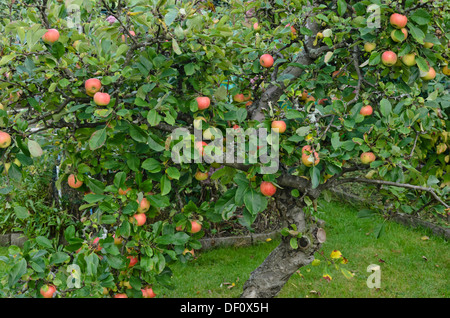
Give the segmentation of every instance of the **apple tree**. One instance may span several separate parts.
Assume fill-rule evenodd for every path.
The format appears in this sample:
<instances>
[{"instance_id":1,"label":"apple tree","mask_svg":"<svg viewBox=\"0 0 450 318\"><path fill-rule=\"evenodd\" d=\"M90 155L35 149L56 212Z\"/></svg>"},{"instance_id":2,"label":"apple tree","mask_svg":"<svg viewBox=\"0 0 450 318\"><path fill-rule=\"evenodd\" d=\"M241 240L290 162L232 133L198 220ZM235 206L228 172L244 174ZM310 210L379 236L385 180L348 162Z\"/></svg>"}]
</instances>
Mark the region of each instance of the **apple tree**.
<instances>
[{"instance_id":1,"label":"apple tree","mask_svg":"<svg viewBox=\"0 0 450 318\"><path fill-rule=\"evenodd\" d=\"M448 69L449 21L444 1L303 1L276 1L67 0L18 0L0 4L1 15L0 62L0 131L0 160L8 183L1 188L2 195L8 195L45 150L61 156L59 189L68 184L84 202L66 225L61 237L52 238L39 235L31 236L22 249L12 247L6 262L13 268L0 283L3 295L57 297L155 297L161 286L170 287L171 263L189 261L210 224L237 216L248 228L273 200L285 225L280 243L244 284L241 297L275 297L297 269L311 263L327 236L315 214L318 199L329 190L345 183L360 183L374 187L399 210L411 212L427 208L445 216L449 211L450 174ZM243 133L245 153L241 160L225 161L211 154L232 153L235 146L231 130ZM192 160L177 160L176 151L186 144ZM253 143L253 132L268 132Z\"/></svg>"}]
</instances>

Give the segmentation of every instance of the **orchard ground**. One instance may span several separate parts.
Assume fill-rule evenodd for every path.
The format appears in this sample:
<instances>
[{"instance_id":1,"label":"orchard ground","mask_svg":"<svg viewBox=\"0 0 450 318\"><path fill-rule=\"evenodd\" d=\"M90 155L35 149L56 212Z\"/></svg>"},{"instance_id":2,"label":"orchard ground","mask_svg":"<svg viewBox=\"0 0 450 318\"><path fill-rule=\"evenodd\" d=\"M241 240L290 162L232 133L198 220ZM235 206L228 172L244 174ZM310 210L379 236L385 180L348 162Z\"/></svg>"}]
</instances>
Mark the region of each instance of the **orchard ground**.
<instances>
[{"instance_id":1,"label":"orchard ground","mask_svg":"<svg viewBox=\"0 0 450 318\"><path fill-rule=\"evenodd\" d=\"M328 202L320 201L317 216L326 221L325 227L329 236L322 249L315 257L321 262L316 266L310 265L302 268L291 278L278 296L280 298L297 298L312 297L337 298L448 298L450 290L448 280L450 269L448 257L448 242L440 237L434 236L426 229L412 229L388 220L381 236L377 239L375 235L377 225L385 220L380 216L369 219L357 218L358 208L336 201ZM219 298L238 297L242 291L242 286L252 272L279 243L278 239L245 247L219 248L197 252L194 261L183 264L178 264L173 267L173 278L176 288L172 290L165 289L156 297L177 298ZM349 280L331 265L326 270L332 279L328 281L322 277L325 271L325 260L321 253L329 259L332 250L339 250L349 262L342 266L355 275ZM366 282L370 274L366 268L371 264L381 265L381 289L369 289ZM0 247L0 255L7 255L8 247ZM0 262L0 271L7 271L4 263ZM192 272L197 274L192 280Z\"/></svg>"},{"instance_id":2,"label":"orchard ground","mask_svg":"<svg viewBox=\"0 0 450 318\"><path fill-rule=\"evenodd\" d=\"M448 255L448 242L440 237L432 236L428 230L408 228L391 221L386 221L384 232L379 238L374 238L377 225L383 222L384 218L364 219L357 217L358 209L336 201L329 202L321 201L319 205L318 217L326 221L327 239L322 248L315 256L321 261L318 266L309 265L300 269L293 275L277 297L286 298L322 297L327 298L445 298L449 296L450 288L448 281L450 270ZM223 248L199 252L195 261L184 265L180 264L173 268L176 290L166 290L163 297L238 297L242 291L242 286L252 272L280 242L276 240L247 247ZM326 262L320 251L329 259L332 250L339 250L348 261L346 265L339 264L354 274L354 278L348 279L339 271L329 264L327 271L333 280L329 281L322 278ZM381 286L379 290L368 288L366 282L371 273L367 272L367 267L371 264L381 265ZM196 272L196 279L192 279L192 272Z\"/></svg>"}]
</instances>

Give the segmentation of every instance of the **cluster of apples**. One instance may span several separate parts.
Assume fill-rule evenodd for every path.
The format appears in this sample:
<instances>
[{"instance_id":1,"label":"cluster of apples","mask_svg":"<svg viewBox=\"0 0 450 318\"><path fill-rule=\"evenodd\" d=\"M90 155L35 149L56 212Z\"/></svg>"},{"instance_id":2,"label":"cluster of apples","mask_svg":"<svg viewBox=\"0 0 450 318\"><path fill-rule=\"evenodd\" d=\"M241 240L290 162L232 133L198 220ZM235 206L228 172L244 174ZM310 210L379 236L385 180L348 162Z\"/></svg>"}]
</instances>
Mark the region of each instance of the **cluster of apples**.
<instances>
[{"instance_id":1,"label":"cluster of apples","mask_svg":"<svg viewBox=\"0 0 450 318\"><path fill-rule=\"evenodd\" d=\"M110 100L110 96L108 93L104 93L100 92L102 85L100 80L96 78L91 78L85 81L85 88L87 95L93 97L94 103L99 106L105 106L109 104Z\"/></svg>"},{"instance_id":2,"label":"cluster of apples","mask_svg":"<svg viewBox=\"0 0 450 318\"><path fill-rule=\"evenodd\" d=\"M405 28L409 19L404 15L397 13L395 13L390 16L390 23L395 29L391 33L391 37L393 41L398 42L403 42L408 36L408 32L406 28ZM399 60L397 54L390 50L388 50L382 53L381 60L384 65L390 67L396 64ZM413 53L406 54L401 57L401 61L407 66L412 66L416 64L415 55L414 51ZM420 71L420 77L424 80L431 80L435 78L436 74L434 68L430 66L427 72ZM377 44L368 42L364 44L364 49L366 52L370 52L375 49L376 45ZM424 45L425 48L431 48L434 44L430 42L425 42ZM399 30L405 35L401 38L397 37L396 32Z\"/></svg>"}]
</instances>

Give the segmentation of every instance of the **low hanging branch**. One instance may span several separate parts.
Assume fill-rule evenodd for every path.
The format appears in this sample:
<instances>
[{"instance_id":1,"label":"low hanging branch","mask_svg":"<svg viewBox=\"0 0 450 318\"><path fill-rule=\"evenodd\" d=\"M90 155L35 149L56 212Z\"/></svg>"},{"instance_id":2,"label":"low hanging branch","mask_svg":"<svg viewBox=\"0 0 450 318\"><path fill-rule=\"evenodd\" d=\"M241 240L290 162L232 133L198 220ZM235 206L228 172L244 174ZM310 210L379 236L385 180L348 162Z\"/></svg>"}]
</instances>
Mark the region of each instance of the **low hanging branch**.
<instances>
[{"instance_id":1,"label":"low hanging branch","mask_svg":"<svg viewBox=\"0 0 450 318\"><path fill-rule=\"evenodd\" d=\"M340 184L353 182L366 183L372 184L383 185L399 187L415 190L428 192L433 196L435 200L442 204L446 209L450 209L450 205L443 201L436 193L432 188L414 185L402 183L393 182L389 181L379 180L368 179L359 177L353 177L349 178L344 178L336 181L335 184Z\"/></svg>"}]
</instances>

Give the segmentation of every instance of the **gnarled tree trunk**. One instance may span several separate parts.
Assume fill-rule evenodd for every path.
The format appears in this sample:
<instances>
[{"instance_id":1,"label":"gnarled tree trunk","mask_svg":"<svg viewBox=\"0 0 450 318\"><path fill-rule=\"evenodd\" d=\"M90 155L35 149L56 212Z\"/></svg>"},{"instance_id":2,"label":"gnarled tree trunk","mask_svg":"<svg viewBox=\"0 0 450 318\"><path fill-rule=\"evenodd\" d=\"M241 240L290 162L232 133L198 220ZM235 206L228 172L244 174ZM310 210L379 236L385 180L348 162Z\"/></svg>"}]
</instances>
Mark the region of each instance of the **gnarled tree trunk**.
<instances>
[{"instance_id":1,"label":"gnarled tree trunk","mask_svg":"<svg viewBox=\"0 0 450 318\"><path fill-rule=\"evenodd\" d=\"M315 223L305 218L304 207L304 203L290 194L290 189L285 189L276 194L277 209L280 209L281 214L284 215L288 225L295 224L298 231L302 233L302 237L298 239L298 249L293 249L290 244L290 240L291 236L283 237L281 242L269 255L259 267L252 272L250 277L243 286L243 292L240 298L271 298L276 296L294 273L301 267L310 264L314 259L314 254L325 240L325 233L323 229L317 227Z\"/></svg>"}]
</instances>

